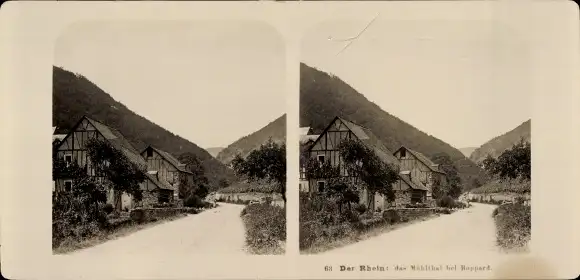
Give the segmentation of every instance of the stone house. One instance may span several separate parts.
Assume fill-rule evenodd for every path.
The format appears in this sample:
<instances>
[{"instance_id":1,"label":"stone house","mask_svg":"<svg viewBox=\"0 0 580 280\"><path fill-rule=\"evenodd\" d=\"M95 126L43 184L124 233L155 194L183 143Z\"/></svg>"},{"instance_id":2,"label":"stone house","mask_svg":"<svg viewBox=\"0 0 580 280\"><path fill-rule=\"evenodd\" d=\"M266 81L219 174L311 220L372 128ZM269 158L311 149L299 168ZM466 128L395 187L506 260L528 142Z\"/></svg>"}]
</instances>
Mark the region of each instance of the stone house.
<instances>
[{"instance_id":1,"label":"stone house","mask_svg":"<svg viewBox=\"0 0 580 280\"><path fill-rule=\"evenodd\" d=\"M91 139L99 139L108 141L112 146L121 151L133 163L147 170L147 162L122 134L118 131L106 125L84 115L71 129L55 148L56 157L63 160L68 164L75 162L81 167L85 169L89 176L95 177L99 180L105 180L105 177L100 175L98 170L91 164L86 144ZM143 191L143 200L137 203L129 194L116 192L112 188L107 191L107 202L113 205L116 210L131 209L138 206L149 207L154 204L166 201L166 197L172 199L173 187L159 179L158 174L147 172L145 181L140 183L140 187ZM54 178L55 184L55 193L71 191L75 187L72 179L63 176Z\"/></svg>"},{"instance_id":2,"label":"stone house","mask_svg":"<svg viewBox=\"0 0 580 280\"><path fill-rule=\"evenodd\" d=\"M442 186L447 184L446 179L446 173L439 169L439 166L433 162L427 157L419 152L402 146L393 154L399 161L401 170L411 173L411 177L414 178L421 183L427 188L427 199L432 199L433 186Z\"/></svg>"},{"instance_id":3,"label":"stone house","mask_svg":"<svg viewBox=\"0 0 580 280\"><path fill-rule=\"evenodd\" d=\"M148 147L141 152L141 156L146 160L147 164L148 172L157 176L159 180L165 182L173 187L173 200L178 200L179 192L179 187L181 183L192 184L194 179L193 178L194 174L190 171L186 169L186 165L181 163L179 160L169 153L149 145Z\"/></svg>"},{"instance_id":4,"label":"stone house","mask_svg":"<svg viewBox=\"0 0 580 280\"><path fill-rule=\"evenodd\" d=\"M392 185L396 198L394 202L389 202L380 194L371 195L365 187L359 185L359 191L360 203L365 205L369 209L376 210L400 206L414 202L420 203L425 202L427 195L427 189L421 181L416 178L412 177L412 172L405 172L408 170L401 170L399 159L367 128L344 119L340 117L335 117L331 122L317 138L308 148L307 153L309 157L317 160L322 163L326 162L330 162L332 166L338 166L340 171L340 176L351 179L356 184L356 177L349 175L342 161L338 146L343 140L350 139L354 139L359 141L368 148L373 151L383 162L392 166L399 172L399 179ZM311 187L307 192L314 193L325 192L327 188L325 179L311 178L308 183Z\"/></svg>"}]
</instances>

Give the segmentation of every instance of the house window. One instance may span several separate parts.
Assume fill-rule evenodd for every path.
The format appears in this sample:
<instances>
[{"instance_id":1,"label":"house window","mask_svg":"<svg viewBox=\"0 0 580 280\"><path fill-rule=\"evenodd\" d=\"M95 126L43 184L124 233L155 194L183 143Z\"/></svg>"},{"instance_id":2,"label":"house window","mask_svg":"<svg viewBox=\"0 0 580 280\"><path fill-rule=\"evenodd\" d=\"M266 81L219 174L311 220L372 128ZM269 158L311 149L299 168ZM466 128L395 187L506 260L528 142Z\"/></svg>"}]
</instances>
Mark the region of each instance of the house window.
<instances>
[{"instance_id":1,"label":"house window","mask_svg":"<svg viewBox=\"0 0 580 280\"><path fill-rule=\"evenodd\" d=\"M147 149L147 157L152 157L153 156L153 152L152 149Z\"/></svg>"},{"instance_id":2,"label":"house window","mask_svg":"<svg viewBox=\"0 0 580 280\"><path fill-rule=\"evenodd\" d=\"M324 163L325 159L325 156L323 155L318 155L317 158L320 163Z\"/></svg>"},{"instance_id":3,"label":"house window","mask_svg":"<svg viewBox=\"0 0 580 280\"><path fill-rule=\"evenodd\" d=\"M401 158L405 158L406 156L406 150L404 149L402 149L400 153L401 157Z\"/></svg>"},{"instance_id":4,"label":"house window","mask_svg":"<svg viewBox=\"0 0 580 280\"><path fill-rule=\"evenodd\" d=\"M72 180L67 180L65 181L64 182L65 190L66 192L70 192L72 189Z\"/></svg>"},{"instance_id":5,"label":"house window","mask_svg":"<svg viewBox=\"0 0 580 280\"><path fill-rule=\"evenodd\" d=\"M64 160L67 165L71 163L72 163L72 154L67 154L65 155L64 156Z\"/></svg>"},{"instance_id":6,"label":"house window","mask_svg":"<svg viewBox=\"0 0 580 280\"><path fill-rule=\"evenodd\" d=\"M324 192L325 186L325 182L323 181L319 181L317 182L318 188L318 192Z\"/></svg>"}]
</instances>

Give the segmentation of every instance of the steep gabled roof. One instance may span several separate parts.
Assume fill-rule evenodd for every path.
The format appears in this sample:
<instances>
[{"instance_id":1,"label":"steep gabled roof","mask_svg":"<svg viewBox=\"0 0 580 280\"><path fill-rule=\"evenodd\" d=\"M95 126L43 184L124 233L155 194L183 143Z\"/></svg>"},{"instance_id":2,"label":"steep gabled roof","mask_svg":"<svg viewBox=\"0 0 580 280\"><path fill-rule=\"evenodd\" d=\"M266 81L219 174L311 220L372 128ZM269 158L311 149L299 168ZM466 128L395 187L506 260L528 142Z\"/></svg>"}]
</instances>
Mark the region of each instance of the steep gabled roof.
<instances>
[{"instance_id":1,"label":"steep gabled roof","mask_svg":"<svg viewBox=\"0 0 580 280\"><path fill-rule=\"evenodd\" d=\"M369 148L374 151L377 156L385 163L392 164L397 166L399 165L399 161L393 154L371 130L363 126L344 119L340 117L336 117L352 131L359 140Z\"/></svg>"},{"instance_id":2,"label":"steep gabled roof","mask_svg":"<svg viewBox=\"0 0 580 280\"><path fill-rule=\"evenodd\" d=\"M311 131L311 127L300 127L299 130L299 132L301 136L304 135L308 135Z\"/></svg>"},{"instance_id":3,"label":"steep gabled roof","mask_svg":"<svg viewBox=\"0 0 580 280\"><path fill-rule=\"evenodd\" d=\"M428 167L431 171L443 174L445 174L445 172L441 171L437 168L438 164L436 164L426 156L419 152L408 148L404 146L401 146L393 155L400 151L400 150L404 149L411 153L413 155L420 161Z\"/></svg>"},{"instance_id":4,"label":"steep gabled roof","mask_svg":"<svg viewBox=\"0 0 580 280\"><path fill-rule=\"evenodd\" d=\"M82 122L83 119L86 119L91 125L95 127L100 134L115 148L119 150L133 163L142 167L146 167L147 163L143 157L141 157L137 150L134 147L120 132L100 122L86 116L83 116L79 121L73 128L65 138L76 130L76 129ZM151 181L158 187L164 189L172 190L174 188L165 182L161 182L154 177L150 174L146 172L145 174L147 178ZM65 141L61 141L61 145Z\"/></svg>"},{"instance_id":5,"label":"steep gabled roof","mask_svg":"<svg viewBox=\"0 0 580 280\"><path fill-rule=\"evenodd\" d=\"M148 147L141 152L141 154L150 148L157 152L159 154L172 165L181 172L192 174L194 174L190 171L189 171L185 168L185 164L182 164L179 160L169 153L160 149L157 148L150 145Z\"/></svg>"},{"instance_id":6,"label":"steep gabled roof","mask_svg":"<svg viewBox=\"0 0 580 280\"><path fill-rule=\"evenodd\" d=\"M320 136L318 135L301 135L300 138L300 143L306 143L310 141L316 141L316 139Z\"/></svg>"}]
</instances>

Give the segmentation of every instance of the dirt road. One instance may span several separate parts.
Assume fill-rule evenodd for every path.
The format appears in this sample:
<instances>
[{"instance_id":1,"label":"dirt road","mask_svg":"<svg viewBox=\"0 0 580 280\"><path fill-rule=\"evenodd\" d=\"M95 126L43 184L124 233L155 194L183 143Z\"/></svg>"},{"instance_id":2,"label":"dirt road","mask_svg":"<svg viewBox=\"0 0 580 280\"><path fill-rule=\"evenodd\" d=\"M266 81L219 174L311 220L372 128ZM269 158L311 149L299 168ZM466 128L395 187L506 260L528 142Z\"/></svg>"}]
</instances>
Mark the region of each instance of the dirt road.
<instances>
[{"instance_id":1,"label":"dirt road","mask_svg":"<svg viewBox=\"0 0 580 280\"><path fill-rule=\"evenodd\" d=\"M186 217L147 228L129 235L89 248L68 254L72 256L86 255L90 256L101 255L113 255L117 253L130 254L156 254L163 255L192 254L246 254L244 247L244 228L240 216L244 205L222 204L218 207L195 215L190 215Z\"/></svg>"},{"instance_id":2,"label":"dirt road","mask_svg":"<svg viewBox=\"0 0 580 280\"><path fill-rule=\"evenodd\" d=\"M325 252L325 254L333 254L364 255L379 254L387 252L401 256L405 254L411 257L418 254L424 256L428 254L438 255L453 254L477 255L483 257L495 258L503 255L495 245L495 227L492 215L493 209L497 206L484 204L475 204L470 208L461 210L449 215L442 215L436 218L403 227L363 241L330 251Z\"/></svg>"}]
</instances>

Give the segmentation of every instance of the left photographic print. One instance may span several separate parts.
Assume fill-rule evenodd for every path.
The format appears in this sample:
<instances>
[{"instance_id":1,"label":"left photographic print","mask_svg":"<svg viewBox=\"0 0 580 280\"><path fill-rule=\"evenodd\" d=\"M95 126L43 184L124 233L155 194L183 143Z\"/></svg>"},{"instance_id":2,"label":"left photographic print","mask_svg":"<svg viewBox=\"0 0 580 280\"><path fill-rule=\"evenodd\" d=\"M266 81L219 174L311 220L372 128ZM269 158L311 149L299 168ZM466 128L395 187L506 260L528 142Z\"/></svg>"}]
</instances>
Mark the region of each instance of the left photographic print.
<instances>
[{"instance_id":1,"label":"left photographic print","mask_svg":"<svg viewBox=\"0 0 580 280\"><path fill-rule=\"evenodd\" d=\"M70 26L57 39L53 66L52 141L53 188L52 193L52 254L85 255L115 255L122 252L153 254L254 254L269 255L284 254L286 243L286 183L285 40L272 25L258 21L116 21L80 22Z\"/></svg>"}]
</instances>

